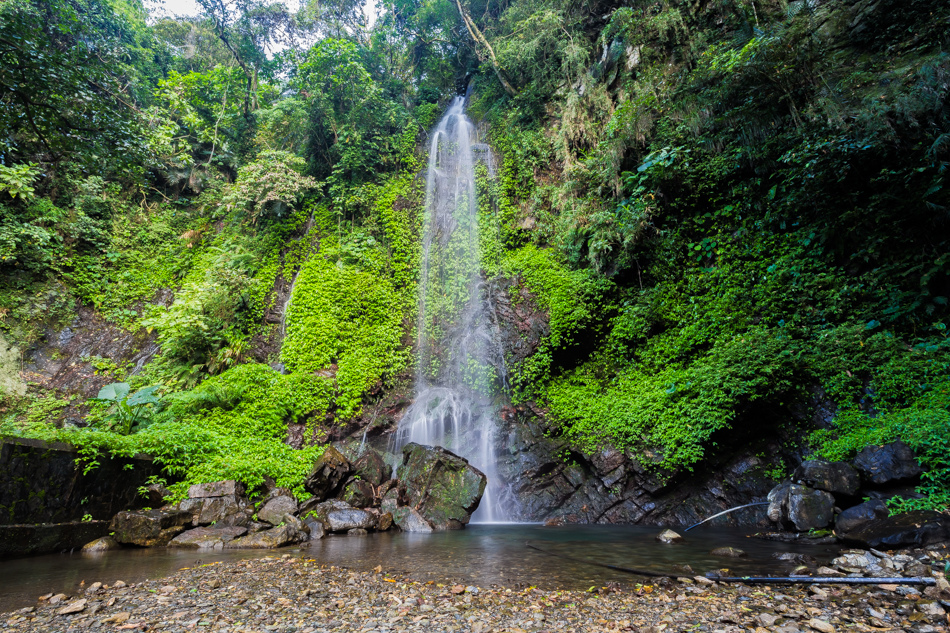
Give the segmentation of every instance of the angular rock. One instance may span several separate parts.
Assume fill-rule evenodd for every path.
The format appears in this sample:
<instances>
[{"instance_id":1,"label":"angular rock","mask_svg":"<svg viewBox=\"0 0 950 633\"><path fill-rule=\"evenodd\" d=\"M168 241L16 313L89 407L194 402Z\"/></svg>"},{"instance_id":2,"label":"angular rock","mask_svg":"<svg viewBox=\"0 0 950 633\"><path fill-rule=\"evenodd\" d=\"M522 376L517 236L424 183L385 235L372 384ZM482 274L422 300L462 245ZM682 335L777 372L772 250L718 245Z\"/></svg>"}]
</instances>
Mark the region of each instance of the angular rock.
<instances>
[{"instance_id":1,"label":"angular rock","mask_svg":"<svg viewBox=\"0 0 950 633\"><path fill-rule=\"evenodd\" d=\"M930 511L913 511L907 513L888 517L867 523L861 527L840 536L847 541L865 547L880 549L890 549L910 546L921 547L950 540L950 516Z\"/></svg>"},{"instance_id":2,"label":"angular rock","mask_svg":"<svg viewBox=\"0 0 950 633\"><path fill-rule=\"evenodd\" d=\"M326 530L322 522L318 520L314 516L310 515L303 520L303 524L309 536L308 540L318 540L322 538L326 535Z\"/></svg>"},{"instance_id":3,"label":"angular rock","mask_svg":"<svg viewBox=\"0 0 950 633\"><path fill-rule=\"evenodd\" d=\"M829 525L833 517L834 505L834 498L830 493L787 482L783 482L771 490L768 495L769 504L768 513L769 519L786 527L793 527L798 531L805 531L824 528Z\"/></svg>"},{"instance_id":4,"label":"angular rock","mask_svg":"<svg viewBox=\"0 0 950 633\"><path fill-rule=\"evenodd\" d=\"M392 515L394 523L406 532L432 532L436 529L417 511L410 507L401 507L396 509Z\"/></svg>"},{"instance_id":5,"label":"angular rock","mask_svg":"<svg viewBox=\"0 0 950 633\"><path fill-rule=\"evenodd\" d=\"M266 502L263 506L257 513L259 520L275 525L283 523L286 515L292 515L296 513L298 509L298 505L296 499L291 496L281 495L272 498Z\"/></svg>"},{"instance_id":6,"label":"angular rock","mask_svg":"<svg viewBox=\"0 0 950 633\"><path fill-rule=\"evenodd\" d=\"M244 492L243 485L233 480L227 480L215 482L193 485L189 488L188 497L191 499L199 499L215 497L238 497L243 496Z\"/></svg>"},{"instance_id":7,"label":"angular rock","mask_svg":"<svg viewBox=\"0 0 950 633\"><path fill-rule=\"evenodd\" d=\"M169 547L208 549L221 549L227 543L247 533L247 529L243 527L199 527L181 533L169 542Z\"/></svg>"},{"instance_id":8,"label":"angular rock","mask_svg":"<svg viewBox=\"0 0 950 633\"><path fill-rule=\"evenodd\" d=\"M366 511L354 508L345 502L337 500L331 500L320 504L311 514L322 523L327 532L345 532L351 529L373 529L376 525L376 517Z\"/></svg>"},{"instance_id":9,"label":"angular rock","mask_svg":"<svg viewBox=\"0 0 950 633\"><path fill-rule=\"evenodd\" d=\"M802 463L794 472L792 478L800 483L812 488L825 491L837 496L854 497L860 488L860 477L857 471L845 462L830 462L823 460L809 460Z\"/></svg>"},{"instance_id":10,"label":"angular rock","mask_svg":"<svg viewBox=\"0 0 950 633\"><path fill-rule=\"evenodd\" d=\"M403 460L396 477L405 485L407 505L415 509L435 530L459 529L469 522L471 515L477 508L487 484L487 477L464 459L440 447L431 447L409 442L403 449ZM394 513L397 523L402 527L398 516Z\"/></svg>"},{"instance_id":11,"label":"angular rock","mask_svg":"<svg viewBox=\"0 0 950 633\"><path fill-rule=\"evenodd\" d=\"M376 450L368 449L353 465L353 469L356 474L362 481L367 482L374 487L378 487L391 478L392 472L392 468L385 462L380 454Z\"/></svg>"},{"instance_id":12,"label":"angular rock","mask_svg":"<svg viewBox=\"0 0 950 633\"><path fill-rule=\"evenodd\" d=\"M380 515L377 520L377 531L386 531L390 529L394 524L394 519L392 514L387 512Z\"/></svg>"},{"instance_id":13,"label":"angular rock","mask_svg":"<svg viewBox=\"0 0 950 633\"><path fill-rule=\"evenodd\" d=\"M95 552L110 551L120 549L122 546L109 536L104 536L88 543L82 547L82 552Z\"/></svg>"},{"instance_id":14,"label":"angular rock","mask_svg":"<svg viewBox=\"0 0 950 633\"><path fill-rule=\"evenodd\" d=\"M885 504L879 500L871 500L864 503L854 506L843 511L836 517L835 524L835 531L838 535L843 537L845 535L860 529L870 523L887 517L889 512Z\"/></svg>"},{"instance_id":15,"label":"angular rock","mask_svg":"<svg viewBox=\"0 0 950 633\"><path fill-rule=\"evenodd\" d=\"M352 506L360 508L365 508L373 506L376 500L374 486L367 481L361 480L351 480L346 484L342 493L341 498Z\"/></svg>"},{"instance_id":16,"label":"angular rock","mask_svg":"<svg viewBox=\"0 0 950 633\"><path fill-rule=\"evenodd\" d=\"M79 599L63 607L57 611L57 615L65 615L69 614L78 613L82 611L86 608L87 603L87 599Z\"/></svg>"},{"instance_id":17,"label":"angular rock","mask_svg":"<svg viewBox=\"0 0 950 633\"><path fill-rule=\"evenodd\" d=\"M669 529L665 529L656 536L656 540L660 542L669 544L674 543L683 542L685 539L679 534L674 531Z\"/></svg>"},{"instance_id":18,"label":"angular rock","mask_svg":"<svg viewBox=\"0 0 950 633\"><path fill-rule=\"evenodd\" d=\"M896 441L882 446L868 446L858 453L853 462L854 466L866 481L875 485L882 485L892 482L916 478L920 475L922 471L915 453L908 445L901 441Z\"/></svg>"},{"instance_id":19,"label":"angular rock","mask_svg":"<svg viewBox=\"0 0 950 633\"><path fill-rule=\"evenodd\" d=\"M148 511L127 511L119 512L113 519L110 525L110 529L116 542L150 547L167 545L173 537L184 530L186 525L191 521L192 515L188 512L177 510L152 510Z\"/></svg>"},{"instance_id":20,"label":"angular rock","mask_svg":"<svg viewBox=\"0 0 950 633\"><path fill-rule=\"evenodd\" d=\"M322 501L335 496L339 493L348 477L352 474L352 466L343 454L332 446L328 446L315 463L313 469L304 484L306 490Z\"/></svg>"},{"instance_id":21,"label":"angular rock","mask_svg":"<svg viewBox=\"0 0 950 633\"><path fill-rule=\"evenodd\" d=\"M283 546L302 542L306 540L307 534L289 523L284 525L238 538L227 543L223 546L228 549L271 549Z\"/></svg>"}]
</instances>

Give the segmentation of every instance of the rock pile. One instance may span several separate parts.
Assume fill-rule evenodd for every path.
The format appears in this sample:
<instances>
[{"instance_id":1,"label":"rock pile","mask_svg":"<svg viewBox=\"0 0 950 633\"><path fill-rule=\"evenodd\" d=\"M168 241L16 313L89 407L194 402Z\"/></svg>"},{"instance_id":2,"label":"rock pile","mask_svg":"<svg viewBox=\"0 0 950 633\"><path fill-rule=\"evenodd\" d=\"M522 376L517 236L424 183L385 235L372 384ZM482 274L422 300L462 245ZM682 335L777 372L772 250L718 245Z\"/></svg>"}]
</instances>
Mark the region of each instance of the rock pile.
<instances>
[{"instance_id":1,"label":"rock pile","mask_svg":"<svg viewBox=\"0 0 950 633\"><path fill-rule=\"evenodd\" d=\"M898 494L914 496L914 487L922 471L913 450L903 442L897 441L886 445L867 447L860 452L851 463L816 460L805 461L794 472L791 480L781 483L768 493L768 518L785 529L803 532L833 528L839 539L861 546L878 548L927 545L950 540L950 517L934 512L914 512L890 518L884 500ZM871 498L867 502L859 503L862 498Z\"/></svg>"},{"instance_id":2,"label":"rock pile","mask_svg":"<svg viewBox=\"0 0 950 633\"><path fill-rule=\"evenodd\" d=\"M305 488L313 496L300 504L289 489L275 488L256 500L249 497L237 481L221 481L191 486L186 500L152 510L118 512L110 525L115 543L148 547L161 546L206 549L239 548L274 548L320 538L329 533L365 534L370 531L385 531L395 527L407 531L428 531L463 528L477 508L488 479L464 459L444 449L409 443L404 449L396 480L392 478L392 469L378 452L369 448L352 461L334 446L329 447L317 461L305 483ZM99 542L89 544L87 551L100 551L108 547Z\"/></svg>"}]
</instances>

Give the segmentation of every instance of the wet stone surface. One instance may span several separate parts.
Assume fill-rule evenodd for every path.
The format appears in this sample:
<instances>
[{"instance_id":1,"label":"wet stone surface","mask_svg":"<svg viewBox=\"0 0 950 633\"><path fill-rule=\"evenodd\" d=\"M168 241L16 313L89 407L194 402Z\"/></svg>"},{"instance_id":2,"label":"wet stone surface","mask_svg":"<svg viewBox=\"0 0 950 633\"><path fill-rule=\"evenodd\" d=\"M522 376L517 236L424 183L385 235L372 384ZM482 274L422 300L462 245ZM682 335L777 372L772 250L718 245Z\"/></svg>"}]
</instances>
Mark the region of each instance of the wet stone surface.
<instances>
[{"instance_id":1,"label":"wet stone surface","mask_svg":"<svg viewBox=\"0 0 950 633\"><path fill-rule=\"evenodd\" d=\"M456 584L448 573L444 581L419 582L380 567L364 573L320 564L302 554L187 567L163 579L134 584L105 580L80 588L72 594L42 595L36 605L0 615L0 631L69 632L131 630L179 633L197 630L235 633L275 631L289 633L435 631L455 632L630 631L773 631L777 632L900 631L931 633L947 631L947 602L929 591L898 585L876 585L861 587L811 586L749 586L742 584L719 584L702 577L635 581L582 591L549 591L529 588Z\"/></svg>"}]
</instances>

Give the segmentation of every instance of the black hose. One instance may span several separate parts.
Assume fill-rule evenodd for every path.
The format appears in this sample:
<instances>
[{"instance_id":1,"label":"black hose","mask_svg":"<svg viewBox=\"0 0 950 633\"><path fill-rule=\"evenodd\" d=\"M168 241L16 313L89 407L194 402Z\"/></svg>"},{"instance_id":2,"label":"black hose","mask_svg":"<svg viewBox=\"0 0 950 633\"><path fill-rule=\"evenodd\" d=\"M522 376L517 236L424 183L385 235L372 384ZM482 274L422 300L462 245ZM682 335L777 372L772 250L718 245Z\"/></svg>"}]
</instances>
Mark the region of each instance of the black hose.
<instances>
[{"instance_id":1,"label":"black hose","mask_svg":"<svg viewBox=\"0 0 950 633\"><path fill-rule=\"evenodd\" d=\"M831 584L854 585L889 584L912 585L923 585L934 586L936 582L935 578L917 577L888 577L882 578L860 577L810 577L804 576L782 577L723 577L712 574L706 574L708 579L720 582L739 582L751 584Z\"/></svg>"},{"instance_id":2,"label":"black hose","mask_svg":"<svg viewBox=\"0 0 950 633\"><path fill-rule=\"evenodd\" d=\"M756 502L731 508L711 516L697 523L686 528L683 532L688 531L713 519L736 510L756 506L769 505L769 502Z\"/></svg>"}]
</instances>

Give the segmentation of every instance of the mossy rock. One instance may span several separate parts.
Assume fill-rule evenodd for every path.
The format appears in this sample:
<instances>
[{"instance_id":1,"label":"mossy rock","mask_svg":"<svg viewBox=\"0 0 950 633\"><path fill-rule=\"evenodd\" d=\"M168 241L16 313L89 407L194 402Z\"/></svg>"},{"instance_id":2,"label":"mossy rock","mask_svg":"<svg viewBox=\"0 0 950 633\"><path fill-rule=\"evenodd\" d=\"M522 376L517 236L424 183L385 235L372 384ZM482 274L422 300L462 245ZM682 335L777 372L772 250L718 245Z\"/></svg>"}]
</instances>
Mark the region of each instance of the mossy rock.
<instances>
[{"instance_id":1,"label":"mossy rock","mask_svg":"<svg viewBox=\"0 0 950 633\"><path fill-rule=\"evenodd\" d=\"M436 530L459 529L469 522L472 514L477 508L487 485L487 476L472 466L464 459L440 447L431 447L410 442L403 449L403 460L396 475L406 488L407 505L415 510Z\"/></svg>"}]
</instances>

